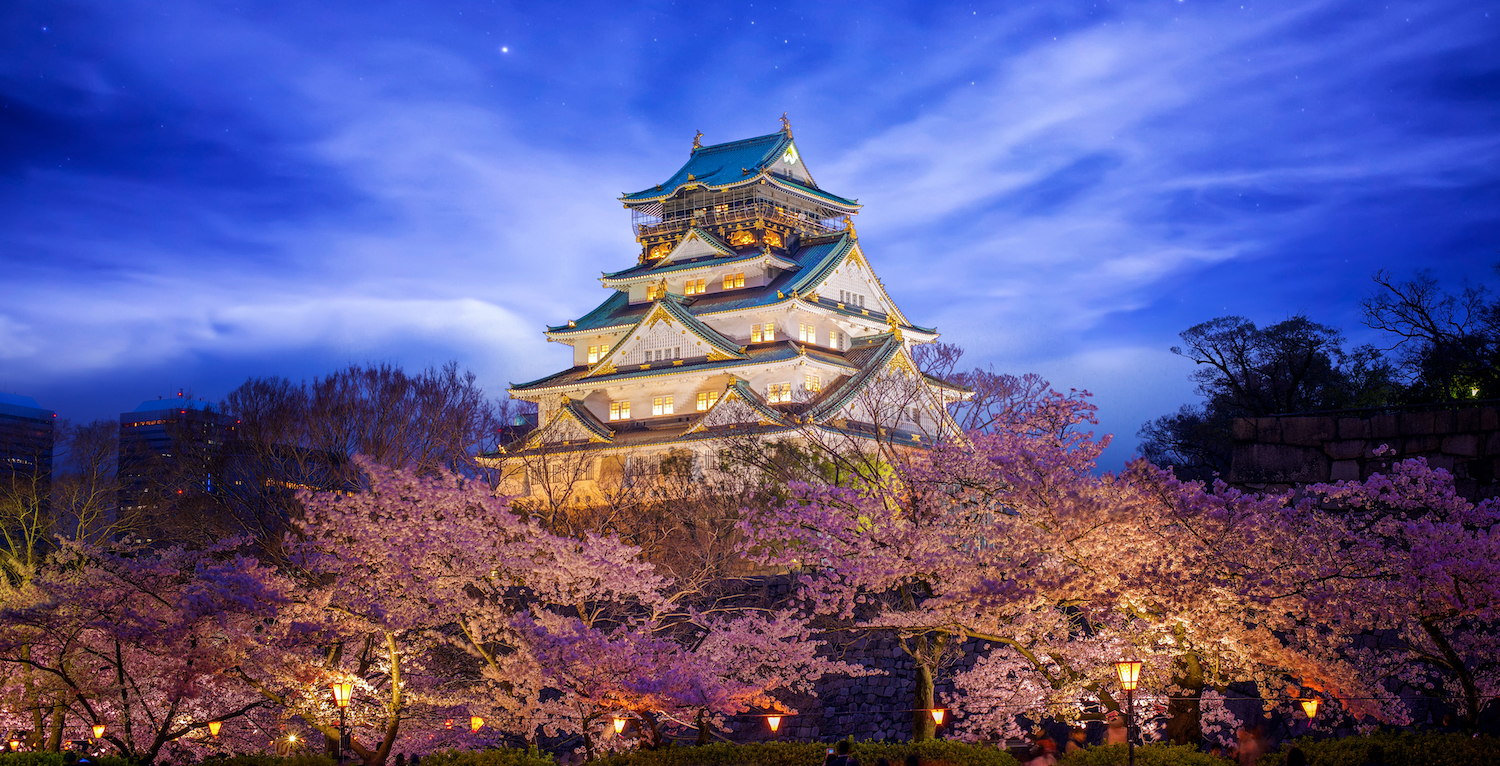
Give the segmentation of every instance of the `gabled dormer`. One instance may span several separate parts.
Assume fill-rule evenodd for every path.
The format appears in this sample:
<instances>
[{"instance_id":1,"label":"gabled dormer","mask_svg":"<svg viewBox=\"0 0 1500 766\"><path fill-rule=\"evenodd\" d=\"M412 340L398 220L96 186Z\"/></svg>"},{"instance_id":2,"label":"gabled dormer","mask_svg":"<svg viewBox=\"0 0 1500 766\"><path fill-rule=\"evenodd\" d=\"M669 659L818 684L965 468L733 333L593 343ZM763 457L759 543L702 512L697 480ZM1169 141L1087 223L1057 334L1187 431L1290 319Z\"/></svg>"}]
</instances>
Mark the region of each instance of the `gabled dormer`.
<instances>
[{"instance_id":1,"label":"gabled dormer","mask_svg":"<svg viewBox=\"0 0 1500 766\"><path fill-rule=\"evenodd\" d=\"M744 348L697 319L681 305L676 297L669 295L656 301L636 325L595 364L589 370L584 377L610 374L633 366L642 368L679 366L687 359L706 358L710 361L747 358Z\"/></svg>"}]
</instances>

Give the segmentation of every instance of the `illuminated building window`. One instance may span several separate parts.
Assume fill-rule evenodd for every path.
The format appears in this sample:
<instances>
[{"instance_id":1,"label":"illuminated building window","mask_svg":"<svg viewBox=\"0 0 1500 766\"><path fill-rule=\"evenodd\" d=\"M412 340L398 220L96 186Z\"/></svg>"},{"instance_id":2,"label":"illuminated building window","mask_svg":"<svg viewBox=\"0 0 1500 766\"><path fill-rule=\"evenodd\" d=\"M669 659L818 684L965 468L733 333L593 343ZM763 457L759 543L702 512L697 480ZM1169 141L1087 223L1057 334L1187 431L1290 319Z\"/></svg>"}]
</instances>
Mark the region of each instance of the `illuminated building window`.
<instances>
[{"instance_id":1,"label":"illuminated building window","mask_svg":"<svg viewBox=\"0 0 1500 766\"><path fill-rule=\"evenodd\" d=\"M777 384L771 384L768 389L768 401L772 403L787 402L791 401L791 383L779 383Z\"/></svg>"},{"instance_id":2,"label":"illuminated building window","mask_svg":"<svg viewBox=\"0 0 1500 766\"><path fill-rule=\"evenodd\" d=\"M837 350L844 350L846 346L847 336L837 330L830 330L829 335L829 346Z\"/></svg>"},{"instance_id":3,"label":"illuminated building window","mask_svg":"<svg viewBox=\"0 0 1500 766\"><path fill-rule=\"evenodd\" d=\"M697 394L696 410L701 412L706 411L714 405L718 400L720 395L719 392L701 392Z\"/></svg>"},{"instance_id":4,"label":"illuminated building window","mask_svg":"<svg viewBox=\"0 0 1500 766\"><path fill-rule=\"evenodd\" d=\"M587 361L590 365L596 363L603 354L603 349L599 346L590 345L587 350Z\"/></svg>"},{"instance_id":5,"label":"illuminated building window","mask_svg":"<svg viewBox=\"0 0 1500 766\"><path fill-rule=\"evenodd\" d=\"M821 379L819 374L810 373L805 376L805 387L808 392L821 392Z\"/></svg>"},{"instance_id":6,"label":"illuminated building window","mask_svg":"<svg viewBox=\"0 0 1500 766\"><path fill-rule=\"evenodd\" d=\"M777 232L767 231L764 236L765 244L776 247L783 247L783 242L782 238Z\"/></svg>"},{"instance_id":7,"label":"illuminated building window","mask_svg":"<svg viewBox=\"0 0 1500 766\"><path fill-rule=\"evenodd\" d=\"M729 208L729 204L717 204L712 207L715 214L723 214L728 212Z\"/></svg>"},{"instance_id":8,"label":"illuminated building window","mask_svg":"<svg viewBox=\"0 0 1500 766\"><path fill-rule=\"evenodd\" d=\"M816 328L811 324L799 323L799 340L805 342L816 343Z\"/></svg>"},{"instance_id":9,"label":"illuminated building window","mask_svg":"<svg viewBox=\"0 0 1500 766\"><path fill-rule=\"evenodd\" d=\"M775 326L774 322L768 322L763 325L757 324L752 326L751 341L755 343L762 342L769 342L775 340Z\"/></svg>"},{"instance_id":10,"label":"illuminated building window","mask_svg":"<svg viewBox=\"0 0 1500 766\"><path fill-rule=\"evenodd\" d=\"M627 420L630 418L630 402L612 402L610 405L609 421Z\"/></svg>"},{"instance_id":11,"label":"illuminated building window","mask_svg":"<svg viewBox=\"0 0 1500 766\"><path fill-rule=\"evenodd\" d=\"M686 282L684 293L689 296L706 293L706 280L702 279L691 280L691 279Z\"/></svg>"},{"instance_id":12,"label":"illuminated building window","mask_svg":"<svg viewBox=\"0 0 1500 766\"><path fill-rule=\"evenodd\" d=\"M653 397L653 416L669 415L674 414L673 396L667 396L663 397Z\"/></svg>"},{"instance_id":13,"label":"illuminated building window","mask_svg":"<svg viewBox=\"0 0 1500 766\"><path fill-rule=\"evenodd\" d=\"M646 300L651 301L656 300L658 296L657 291L657 285L652 284L647 286L646 295Z\"/></svg>"},{"instance_id":14,"label":"illuminated building window","mask_svg":"<svg viewBox=\"0 0 1500 766\"><path fill-rule=\"evenodd\" d=\"M743 246L755 244L755 237L753 233L749 231L738 231L731 234L730 243L734 246Z\"/></svg>"},{"instance_id":15,"label":"illuminated building window","mask_svg":"<svg viewBox=\"0 0 1500 766\"><path fill-rule=\"evenodd\" d=\"M743 288L745 284L745 274L741 271L740 273L728 274L723 275L723 286L725 290L730 289Z\"/></svg>"}]
</instances>

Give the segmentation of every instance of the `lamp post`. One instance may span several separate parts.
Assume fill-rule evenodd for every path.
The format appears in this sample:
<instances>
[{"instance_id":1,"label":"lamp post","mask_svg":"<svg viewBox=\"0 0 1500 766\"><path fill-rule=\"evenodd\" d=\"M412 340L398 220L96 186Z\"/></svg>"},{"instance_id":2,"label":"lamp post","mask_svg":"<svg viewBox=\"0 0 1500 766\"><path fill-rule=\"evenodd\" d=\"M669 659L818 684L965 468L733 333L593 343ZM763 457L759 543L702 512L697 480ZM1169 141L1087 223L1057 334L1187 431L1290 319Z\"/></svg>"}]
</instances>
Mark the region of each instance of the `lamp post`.
<instances>
[{"instance_id":1,"label":"lamp post","mask_svg":"<svg viewBox=\"0 0 1500 766\"><path fill-rule=\"evenodd\" d=\"M1130 766L1134 766L1134 731L1135 725L1134 718L1133 693L1138 685L1142 662L1133 660L1115 662L1115 667L1120 684L1127 694L1127 720L1126 724L1128 756Z\"/></svg>"},{"instance_id":2,"label":"lamp post","mask_svg":"<svg viewBox=\"0 0 1500 766\"><path fill-rule=\"evenodd\" d=\"M352 681L339 681L331 684L331 689L333 693L335 703L339 710L340 717L339 724L339 741L336 751L337 763L342 764L349 744L349 734L347 729L346 712L352 698Z\"/></svg>"},{"instance_id":3,"label":"lamp post","mask_svg":"<svg viewBox=\"0 0 1500 766\"><path fill-rule=\"evenodd\" d=\"M782 716L775 715L767 716L767 722L773 735L777 733L782 720Z\"/></svg>"}]
</instances>

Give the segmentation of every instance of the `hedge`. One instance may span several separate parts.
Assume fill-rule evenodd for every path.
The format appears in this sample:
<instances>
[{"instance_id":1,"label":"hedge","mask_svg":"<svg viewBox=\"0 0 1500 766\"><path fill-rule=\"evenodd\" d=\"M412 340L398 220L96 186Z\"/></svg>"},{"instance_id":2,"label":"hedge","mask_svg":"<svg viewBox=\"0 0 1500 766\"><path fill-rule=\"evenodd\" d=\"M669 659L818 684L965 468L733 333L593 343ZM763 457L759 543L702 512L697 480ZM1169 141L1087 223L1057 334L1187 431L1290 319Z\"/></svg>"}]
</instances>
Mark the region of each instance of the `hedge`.
<instances>
[{"instance_id":1,"label":"hedge","mask_svg":"<svg viewBox=\"0 0 1500 766\"><path fill-rule=\"evenodd\" d=\"M818 743L774 743L714 744L702 746L679 746L650 751L635 751L608 756L596 762L600 766L820 766L830 744ZM917 753L925 766L1019 766L1019 762L1008 753L992 746L981 746L945 740L929 740L919 743L856 742L851 752L863 766L872 766L883 756L894 766L902 766L908 754Z\"/></svg>"},{"instance_id":2,"label":"hedge","mask_svg":"<svg viewBox=\"0 0 1500 766\"><path fill-rule=\"evenodd\" d=\"M1153 743L1134 748L1136 766L1233 766L1233 761L1203 753L1188 745L1174 746L1161 743ZM1091 747L1065 755L1059 762L1059 766L1116 766L1128 763L1129 753L1126 745L1117 744Z\"/></svg>"},{"instance_id":3,"label":"hedge","mask_svg":"<svg viewBox=\"0 0 1500 766\"><path fill-rule=\"evenodd\" d=\"M69 753L57 752L16 752L12 753L0 753L0 766L61 766L65 763L64 758ZM99 766L132 766L132 761L115 756L88 756L90 763Z\"/></svg>"},{"instance_id":4,"label":"hedge","mask_svg":"<svg viewBox=\"0 0 1500 766\"><path fill-rule=\"evenodd\" d=\"M523 750L507 748L476 751L446 750L432 753L421 757L421 766L555 766L552 754L532 748Z\"/></svg>"},{"instance_id":5,"label":"hedge","mask_svg":"<svg viewBox=\"0 0 1500 766\"><path fill-rule=\"evenodd\" d=\"M1492 766L1500 763L1500 739L1484 736L1475 738L1462 734L1378 734L1368 737L1351 737L1334 740L1315 740L1304 738L1284 744L1279 751L1261 756L1256 766L1282 766L1286 753L1293 745L1300 747L1307 757L1309 766L1360 766L1368 761L1373 746L1379 746L1384 755L1383 763L1389 766Z\"/></svg>"}]
</instances>

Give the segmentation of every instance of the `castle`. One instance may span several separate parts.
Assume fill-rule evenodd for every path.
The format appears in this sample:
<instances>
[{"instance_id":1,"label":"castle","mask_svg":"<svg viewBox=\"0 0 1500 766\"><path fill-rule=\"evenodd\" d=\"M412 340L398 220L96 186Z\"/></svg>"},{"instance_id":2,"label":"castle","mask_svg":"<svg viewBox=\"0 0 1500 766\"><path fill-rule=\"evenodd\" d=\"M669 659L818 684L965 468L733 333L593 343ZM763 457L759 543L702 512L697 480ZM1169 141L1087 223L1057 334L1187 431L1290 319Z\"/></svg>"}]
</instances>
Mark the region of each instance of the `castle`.
<instances>
[{"instance_id":1,"label":"castle","mask_svg":"<svg viewBox=\"0 0 1500 766\"><path fill-rule=\"evenodd\" d=\"M641 248L636 265L600 277L609 297L582 317L545 329L547 339L573 348L569 368L510 389L511 396L538 405L537 429L487 459L518 474L531 464L528 492L535 490L537 458L573 457L583 480L597 480L606 465L683 450L699 455L713 451L716 440L734 436L801 439L822 436L922 447L957 431L945 406L968 391L918 371L911 349L939 338L935 329L914 324L901 312L871 268L851 220L861 207L856 201L822 190L810 175L784 116L781 132L707 147L695 139L689 160L664 183L621 197ZM890 381L904 381L899 397L875 392L893 390Z\"/></svg>"}]
</instances>

